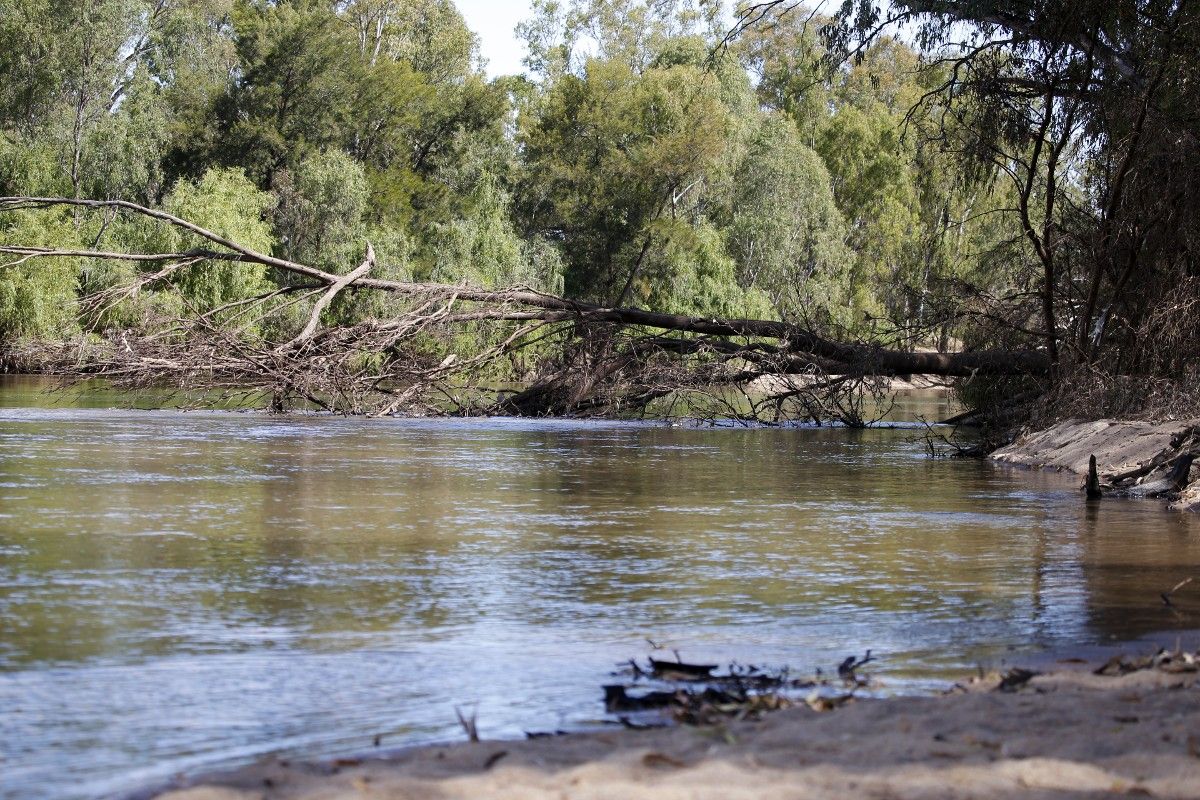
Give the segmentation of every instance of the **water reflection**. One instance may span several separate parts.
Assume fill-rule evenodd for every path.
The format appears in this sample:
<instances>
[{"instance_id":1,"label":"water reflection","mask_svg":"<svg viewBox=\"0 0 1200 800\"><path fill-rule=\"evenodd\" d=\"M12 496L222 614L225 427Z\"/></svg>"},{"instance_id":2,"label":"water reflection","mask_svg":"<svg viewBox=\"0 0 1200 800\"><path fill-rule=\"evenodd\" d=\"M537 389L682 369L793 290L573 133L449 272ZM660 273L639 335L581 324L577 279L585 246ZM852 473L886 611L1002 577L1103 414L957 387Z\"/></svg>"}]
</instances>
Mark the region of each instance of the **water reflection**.
<instances>
[{"instance_id":1,"label":"water reflection","mask_svg":"<svg viewBox=\"0 0 1200 800\"><path fill-rule=\"evenodd\" d=\"M382 421L20 407L0 411L0 677L1 797L91 797L199 766L226 765L272 750L323 753L368 749L376 733L393 745L456 736L452 706L476 700L485 736L578 723L598 713L597 689L615 662L645 651L646 636L702 658L829 666L851 652L874 648L895 690L903 691L1012 654L1197 626L1185 596L1174 614L1157 594L1200 568L1196 523L1147 503L1082 504L1072 478L927 458L909 431L697 430L634 425L496 421Z\"/></svg>"}]
</instances>

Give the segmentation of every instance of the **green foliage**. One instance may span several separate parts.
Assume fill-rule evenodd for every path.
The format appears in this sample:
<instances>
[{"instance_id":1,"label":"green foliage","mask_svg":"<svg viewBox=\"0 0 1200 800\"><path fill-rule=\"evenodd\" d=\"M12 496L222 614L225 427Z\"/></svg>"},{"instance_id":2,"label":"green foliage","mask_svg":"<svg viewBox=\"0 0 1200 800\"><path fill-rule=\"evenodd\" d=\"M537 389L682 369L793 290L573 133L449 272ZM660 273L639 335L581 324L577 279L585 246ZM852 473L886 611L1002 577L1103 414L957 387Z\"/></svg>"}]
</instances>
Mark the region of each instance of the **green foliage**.
<instances>
[{"instance_id":1,"label":"green foliage","mask_svg":"<svg viewBox=\"0 0 1200 800\"><path fill-rule=\"evenodd\" d=\"M365 242L365 215L368 203L368 187L364 167L344 152L335 150L324 153L314 153L303 159L293 171L281 170L276 173L273 187L276 201L273 213L274 227L280 243L279 252L284 258L338 272L349 271L361 258Z\"/></svg>"},{"instance_id":2,"label":"green foliage","mask_svg":"<svg viewBox=\"0 0 1200 800\"><path fill-rule=\"evenodd\" d=\"M557 261L546 252L536 260L529 259L530 249L524 246L510 220L508 198L494 177L485 176L471 195L468 215L438 228L433 239L437 257L429 276L434 282L458 283L491 288L522 285L545 291L561 288L562 280Z\"/></svg>"},{"instance_id":3,"label":"green foliage","mask_svg":"<svg viewBox=\"0 0 1200 800\"><path fill-rule=\"evenodd\" d=\"M1005 232L987 212L1011 202L986 169L964 178L965 164L928 140L954 134L957 119L939 110L904 119L916 100L939 79L920 76L917 53L894 41L877 41L851 66L829 71L818 30L828 21L778 13L725 50L714 49L725 33L716 0L538 0L521 33L529 44L533 79L488 80L481 71L477 41L451 0L145 0L0 0L0 190L6 193L129 199L170 210L256 249L341 274L357 266L369 240L378 255L374 275L494 287L519 284L576 298L712 316L781 317L858 334L872 333L871 319L939 327L942 340L964 333L951 322L954 281L993 286L1020 273L999 247ZM96 324L137 327L156 314L221 305L274 287L281 278L238 263L186 268L166 286L143 292ZM161 266L99 261L54 267L49 281L15 270L6 285L22 284L23 323L5 322L6 330L44 336L67 329L48 309L73 309L75 293L109 287ZM201 243L160 226L79 212L68 229L33 231L22 221L19 234L129 250L180 251ZM328 313L342 322L389 314L395 302L349 292ZM282 330L299 323L305 309L298 305L274 321Z\"/></svg>"},{"instance_id":4,"label":"green foliage","mask_svg":"<svg viewBox=\"0 0 1200 800\"><path fill-rule=\"evenodd\" d=\"M0 131L0 191L7 195L58 196L71 194L71 187L66 175L62 171L55 145L52 141L28 139L13 131Z\"/></svg>"},{"instance_id":5,"label":"green foliage","mask_svg":"<svg viewBox=\"0 0 1200 800\"><path fill-rule=\"evenodd\" d=\"M35 339L56 339L68 337L78 332L75 290L80 260L71 258L30 259L21 263L15 257L5 256L0 265L0 342L25 337ZM21 243L30 246L78 249L82 244L69 214L65 212L44 213L26 211L7 215L0 222L0 241Z\"/></svg>"},{"instance_id":6,"label":"green foliage","mask_svg":"<svg viewBox=\"0 0 1200 800\"><path fill-rule=\"evenodd\" d=\"M522 120L522 141L528 165L523 189L524 211L530 231L560 239L567 265L566 290L574 296L616 302L630 277L639 271L639 255L655 221L667 214L692 213L710 172L717 170L728 143L731 116L721 101L721 86L712 76L689 64L652 68L640 74L618 61L591 61L582 77L567 74L548 88L535 107L526 110Z\"/></svg>"},{"instance_id":7,"label":"green foliage","mask_svg":"<svg viewBox=\"0 0 1200 800\"><path fill-rule=\"evenodd\" d=\"M460 13L450 0L352 0L346 4L341 16L355 31L360 54L374 64L382 59L406 63L436 84L455 84L476 70L478 44L476 37L467 27Z\"/></svg>"},{"instance_id":8,"label":"green foliage","mask_svg":"<svg viewBox=\"0 0 1200 800\"><path fill-rule=\"evenodd\" d=\"M758 288L770 296L777 313L786 318L815 322L832 322L844 328L850 326L849 275L855 255L845 246L846 226L833 198L829 175L820 156L801 142L799 134L788 118L772 117L763 123L738 171L729 238L742 285Z\"/></svg>"},{"instance_id":9,"label":"green foliage","mask_svg":"<svg viewBox=\"0 0 1200 800\"><path fill-rule=\"evenodd\" d=\"M271 195L257 190L239 169L211 169L198 182L180 181L164 199L164 209L222 237L259 252L269 253L274 245L272 232L264 217L272 203ZM266 287L265 267L253 264L216 262L197 265L182 270L173 280L173 285L188 305L196 310L206 310L262 292ZM156 225L147 242L154 252L181 252L207 246L207 242L195 234L185 234L171 226Z\"/></svg>"},{"instance_id":10,"label":"green foliage","mask_svg":"<svg viewBox=\"0 0 1200 800\"><path fill-rule=\"evenodd\" d=\"M307 150L339 146L343 132L349 124L352 94L346 90L354 83L354 73L359 61L345 28L322 2L269 2L265 0L237 0L232 15L234 39L242 73L218 109L222 126L217 157L226 163L241 165L257 182L268 184L273 171L303 156Z\"/></svg>"},{"instance_id":11,"label":"green foliage","mask_svg":"<svg viewBox=\"0 0 1200 800\"><path fill-rule=\"evenodd\" d=\"M887 313L890 298L886 296L888 284L910 256L919 223L911 155L899 138L898 121L880 104L870 103L865 111L853 105L844 105L822 126L816 144L831 174L834 197L849 223L848 243L857 255L853 279L855 286L876 291L858 291L855 300L856 310L876 316Z\"/></svg>"},{"instance_id":12,"label":"green foliage","mask_svg":"<svg viewBox=\"0 0 1200 800\"><path fill-rule=\"evenodd\" d=\"M792 119L805 142L812 146L816 129L827 116L832 101L830 83L827 79L828 68L818 34L819 21L805 25L807 15L793 11L785 14L771 13L762 22L747 29L734 45L741 61L755 79L759 100L765 107L784 113Z\"/></svg>"},{"instance_id":13,"label":"green foliage","mask_svg":"<svg viewBox=\"0 0 1200 800\"><path fill-rule=\"evenodd\" d=\"M518 27L518 34L525 40L529 54L526 63L533 73L555 80L565 74L580 74L591 59L616 62L635 72L643 72L657 61L673 42L682 38L703 37L711 46L723 32L722 4L716 0L533 0L531 18Z\"/></svg>"},{"instance_id":14,"label":"green foliage","mask_svg":"<svg viewBox=\"0 0 1200 800\"><path fill-rule=\"evenodd\" d=\"M219 19L227 12L225 0L177 0L168 4L151 0L91 0L82 3L59 0L0 0L0 130L31 151L46 151L56 162L56 177L43 170L22 170L13 182L18 191L49 189L79 197L92 196L154 200L162 185L160 174L166 144L172 134L161 98L187 91L202 74L219 73L221 60L201 57L204 50L219 51Z\"/></svg>"},{"instance_id":15,"label":"green foliage","mask_svg":"<svg viewBox=\"0 0 1200 800\"><path fill-rule=\"evenodd\" d=\"M153 203L160 197L164 182L163 163L169 143L169 129L166 109L162 106L160 93L148 74L139 73L136 82L130 86L119 111L99 118L87 138L81 157L80 191L87 197L114 198Z\"/></svg>"},{"instance_id":16,"label":"green foliage","mask_svg":"<svg viewBox=\"0 0 1200 800\"><path fill-rule=\"evenodd\" d=\"M754 287L742 288L737 281L737 265L726 248L720 231L712 224L706 221L694 224L667 217L654 225L654 244L647 255L646 266L635 281L634 297L645 306L679 314L733 318L771 318L776 315L768 297Z\"/></svg>"}]
</instances>

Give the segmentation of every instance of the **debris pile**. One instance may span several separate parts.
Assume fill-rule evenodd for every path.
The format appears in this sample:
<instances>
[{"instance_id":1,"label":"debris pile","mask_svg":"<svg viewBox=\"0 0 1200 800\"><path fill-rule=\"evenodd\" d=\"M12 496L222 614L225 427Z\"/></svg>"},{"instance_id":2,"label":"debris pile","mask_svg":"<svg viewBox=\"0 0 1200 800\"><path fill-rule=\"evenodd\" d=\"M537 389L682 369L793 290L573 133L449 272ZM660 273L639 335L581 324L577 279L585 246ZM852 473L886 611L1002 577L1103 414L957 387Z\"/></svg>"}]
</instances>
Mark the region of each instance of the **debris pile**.
<instances>
[{"instance_id":1,"label":"debris pile","mask_svg":"<svg viewBox=\"0 0 1200 800\"><path fill-rule=\"evenodd\" d=\"M717 664L686 663L676 653L674 662L649 657L644 665L633 658L613 674L625 681L604 686L605 710L624 726L632 728L661 727L672 724L711 725L723 720L756 718L767 712L804 705L818 712L829 711L854 700L856 692L877 686L870 676L858 671L874 660L869 649L863 657L849 656L836 667L836 677L828 676L820 670L808 677L793 677L788 668L770 668L732 663L721 673Z\"/></svg>"},{"instance_id":2,"label":"debris pile","mask_svg":"<svg viewBox=\"0 0 1200 800\"><path fill-rule=\"evenodd\" d=\"M1117 678L1139 672L1151 670L1173 675L1200 672L1200 654L1184 651L1178 644L1174 650L1160 649L1152 655L1133 657L1122 654L1115 655L1098 668L1090 671L1092 675ZM1020 668L1012 668L1005 671L980 672L966 681L957 684L949 690L948 694L993 692L1017 692L1031 687L1034 691L1043 691L1044 684L1029 685L1032 680L1044 674L1036 671ZM1070 663L1086 663L1078 659L1068 659Z\"/></svg>"},{"instance_id":3,"label":"debris pile","mask_svg":"<svg viewBox=\"0 0 1200 800\"><path fill-rule=\"evenodd\" d=\"M1095 671L1095 675L1120 676L1144 670L1156 670L1172 674L1200 672L1200 656L1196 653L1186 652L1177 646L1173 652L1163 648L1153 655L1133 659L1122 655L1115 656Z\"/></svg>"}]
</instances>

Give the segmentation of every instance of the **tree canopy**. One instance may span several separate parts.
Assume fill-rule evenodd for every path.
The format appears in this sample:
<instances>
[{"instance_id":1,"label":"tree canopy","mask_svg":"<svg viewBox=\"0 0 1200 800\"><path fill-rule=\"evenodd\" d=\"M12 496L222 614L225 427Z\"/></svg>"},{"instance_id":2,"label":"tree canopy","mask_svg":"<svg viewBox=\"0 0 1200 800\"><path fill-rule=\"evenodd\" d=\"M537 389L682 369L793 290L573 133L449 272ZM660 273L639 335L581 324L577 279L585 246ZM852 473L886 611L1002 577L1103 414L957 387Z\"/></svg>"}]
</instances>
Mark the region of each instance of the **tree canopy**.
<instances>
[{"instance_id":1,"label":"tree canopy","mask_svg":"<svg viewBox=\"0 0 1200 800\"><path fill-rule=\"evenodd\" d=\"M886 8L851 0L823 15L789 0L739 5L731 32L718 0L538 0L518 33L528 43L527 75L487 78L473 34L450 0L0 0L0 195L130 201L180 215L271 257L344 276L371 242L376 277L489 289L520 285L585 303L699 316L787 321L822 335L900 349L1013 347L1042 350L1059 376L1090 369L1183 383L1200 350L1194 322L1195 260L1195 22L1187 5L1152 2L896 2ZM258 264L199 264L182 268L100 315L88 314L87 294L161 270L161 264L70 256L29 262L23 254L0 273L0 341L51 340L150 330L166 309L214 309L278 289L285 328L305 320L296 275ZM2 242L70 251L184 252L198 244L150 222L76 207L39 216L27 207L0 216ZM347 298L322 311L350 325L387 313L385 306Z\"/></svg>"}]
</instances>

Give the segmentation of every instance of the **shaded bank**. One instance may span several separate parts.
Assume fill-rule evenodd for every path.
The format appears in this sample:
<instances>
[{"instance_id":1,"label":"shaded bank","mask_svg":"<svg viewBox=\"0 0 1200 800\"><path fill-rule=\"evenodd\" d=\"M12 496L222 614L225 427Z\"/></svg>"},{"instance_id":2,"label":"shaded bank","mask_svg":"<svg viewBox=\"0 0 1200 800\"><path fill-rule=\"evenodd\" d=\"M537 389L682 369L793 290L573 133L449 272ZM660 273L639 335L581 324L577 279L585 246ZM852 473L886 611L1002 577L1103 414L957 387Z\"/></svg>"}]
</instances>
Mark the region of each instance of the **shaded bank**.
<instances>
[{"instance_id":1,"label":"shaded bank","mask_svg":"<svg viewBox=\"0 0 1200 800\"><path fill-rule=\"evenodd\" d=\"M373 760L350 759L314 764L271 761L157 796L162 800L341 800L366 797L391 798L630 798L816 798L877 797L902 798L1088 797L1147 796L1169 798L1200 798L1200 701L1195 672L1177 674L1149 670L1108 678L1088 672L1064 672L1034 677L1014 691L997 691L994 683L947 696L862 701L823 715L804 707L714 727L582 734L519 742L487 742L416 749Z\"/></svg>"},{"instance_id":2,"label":"shaded bank","mask_svg":"<svg viewBox=\"0 0 1200 800\"><path fill-rule=\"evenodd\" d=\"M1094 456L1100 480L1112 484L1127 484L1131 489L1163 480L1178 463L1179 459L1195 452L1200 421L1195 419L1158 422L1109 420L1092 421L1066 420L1044 430L1023 434L1012 443L994 452L990 458L998 462L1030 467L1055 469L1082 475L1088 475L1090 458ZM1182 490L1164 493L1173 509L1200 511L1200 485L1184 476ZM1193 468L1190 475L1193 480L1199 470Z\"/></svg>"}]
</instances>

